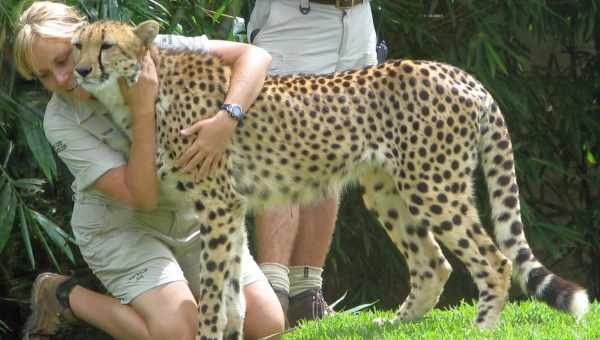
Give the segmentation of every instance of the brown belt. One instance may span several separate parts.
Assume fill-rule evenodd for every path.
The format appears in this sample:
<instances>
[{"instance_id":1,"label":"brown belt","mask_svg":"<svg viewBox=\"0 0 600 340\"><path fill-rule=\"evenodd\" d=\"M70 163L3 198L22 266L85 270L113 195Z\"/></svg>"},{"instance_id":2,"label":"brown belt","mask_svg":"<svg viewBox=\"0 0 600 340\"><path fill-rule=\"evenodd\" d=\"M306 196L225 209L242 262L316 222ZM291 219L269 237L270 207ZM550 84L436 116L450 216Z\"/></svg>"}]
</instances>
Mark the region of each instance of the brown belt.
<instances>
[{"instance_id":1,"label":"brown belt","mask_svg":"<svg viewBox=\"0 0 600 340\"><path fill-rule=\"evenodd\" d=\"M310 0L310 2L319 3L319 4L334 5L336 8L341 9L348 9L356 5L362 4L364 0Z\"/></svg>"}]
</instances>

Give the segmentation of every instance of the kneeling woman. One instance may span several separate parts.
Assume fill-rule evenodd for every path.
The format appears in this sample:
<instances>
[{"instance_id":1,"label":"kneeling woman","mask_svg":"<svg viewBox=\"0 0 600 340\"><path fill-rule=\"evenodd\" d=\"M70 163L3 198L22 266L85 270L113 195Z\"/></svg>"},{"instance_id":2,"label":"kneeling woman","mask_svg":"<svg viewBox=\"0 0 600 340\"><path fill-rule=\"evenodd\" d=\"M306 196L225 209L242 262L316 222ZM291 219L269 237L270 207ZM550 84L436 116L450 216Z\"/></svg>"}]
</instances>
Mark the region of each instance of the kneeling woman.
<instances>
[{"instance_id":1,"label":"kneeling woman","mask_svg":"<svg viewBox=\"0 0 600 340\"><path fill-rule=\"evenodd\" d=\"M164 242L165 237L177 237L179 226L186 223L175 218L176 213L161 205L157 187L155 159L155 120L154 103L157 95L158 81L153 60L147 55L140 80L128 92L126 99L134 117L132 143L99 113L107 110L75 82L71 40L72 33L86 21L71 7L55 2L44 1L34 3L22 13L17 25L15 54L18 70L27 79L37 78L53 94L44 115L44 130L49 141L75 177L72 187L75 193L72 229L84 259L112 296L102 295L78 285L70 277L49 273L40 274L34 283L32 295L32 314L25 330L25 338L33 339L46 338L55 333L65 320L81 320L101 329L117 339L195 339L198 319L198 304L195 296L199 255L195 250L183 251ZM159 36L156 43L163 48L187 48L216 54L232 67L232 79L226 102L249 107L260 91L270 62L269 53L249 45L197 37ZM244 291L247 303L244 326L246 338L262 337L283 331L283 314L277 298L246 248L242 263ZM212 118L195 123L185 131L196 138L181 160L189 167L200 165L208 174L221 155L235 131L236 122L223 110Z\"/></svg>"}]
</instances>

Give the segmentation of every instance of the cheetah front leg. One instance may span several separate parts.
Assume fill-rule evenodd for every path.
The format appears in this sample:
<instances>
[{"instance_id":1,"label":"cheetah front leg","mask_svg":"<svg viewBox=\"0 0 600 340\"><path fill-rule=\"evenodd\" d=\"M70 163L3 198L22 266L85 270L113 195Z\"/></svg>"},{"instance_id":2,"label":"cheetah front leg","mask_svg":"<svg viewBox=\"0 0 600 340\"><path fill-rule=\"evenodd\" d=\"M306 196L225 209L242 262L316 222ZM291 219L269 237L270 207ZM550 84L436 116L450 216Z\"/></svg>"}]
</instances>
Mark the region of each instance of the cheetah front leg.
<instances>
[{"instance_id":1,"label":"cheetah front leg","mask_svg":"<svg viewBox=\"0 0 600 340\"><path fill-rule=\"evenodd\" d=\"M242 275L242 262L243 254L240 254L235 256L231 264L230 269L231 274L230 277L226 277L227 283L225 287L226 291L226 301L227 323L224 334L224 339L229 339L233 340L242 338L243 323L245 316L246 308L241 279ZM246 235L244 221L240 221L242 231L237 241L232 240L233 247L241 249L243 250L246 242Z\"/></svg>"},{"instance_id":2,"label":"cheetah front leg","mask_svg":"<svg viewBox=\"0 0 600 340\"><path fill-rule=\"evenodd\" d=\"M197 339L201 340L242 339L243 308L241 304L241 258L245 241L244 220L244 208L243 199L232 190L228 192L227 188L219 187L219 191L209 189L211 183L207 180L197 194L192 196L196 198L195 205L199 219L203 222L200 230L202 234L200 258L197 263L201 267L199 291L195 294L198 298L198 306L199 310L198 319L199 323Z\"/></svg>"},{"instance_id":3,"label":"cheetah front leg","mask_svg":"<svg viewBox=\"0 0 600 340\"><path fill-rule=\"evenodd\" d=\"M405 257L410 273L410 293L398 310L395 318L392 322L397 321L418 319L431 310L437 303L451 272L451 267L433 236L425 225L410 215L406 204L397 189L397 185L391 176L380 170L361 178L361 183L365 191L363 198L367 207L375 213L391 239ZM380 324L385 321L380 319L375 321Z\"/></svg>"}]
</instances>

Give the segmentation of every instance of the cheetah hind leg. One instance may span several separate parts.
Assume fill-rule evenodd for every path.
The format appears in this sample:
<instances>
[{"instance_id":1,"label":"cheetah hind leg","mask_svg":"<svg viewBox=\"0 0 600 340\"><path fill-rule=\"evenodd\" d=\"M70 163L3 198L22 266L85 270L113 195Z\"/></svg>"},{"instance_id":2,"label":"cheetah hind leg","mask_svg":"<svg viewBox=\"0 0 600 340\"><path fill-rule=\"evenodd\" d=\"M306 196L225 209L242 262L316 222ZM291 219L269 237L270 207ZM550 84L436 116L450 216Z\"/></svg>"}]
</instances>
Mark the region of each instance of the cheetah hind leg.
<instances>
[{"instance_id":1,"label":"cheetah hind leg","mask_svg":"<svg viewBox=\"0 0 600 340\"><path fill-rule=\"evenodd\" d=\"M481 226L477 212L473 205L472 200L468 196L455 195L453 201L446 204L440 210L428 202L435 202L434 197L439 197L439 193L430 193L422 196L423 205L419 207L419 214L423 219L427 220L437 239L459 258L469 271L479 291L479 300L477 306L478 313L474 323L481 328L491 328L496 326L500 319L500 315L506 303L512 270L512 266L509 260L497 249L492 240ZM423 211L437 211L428 216ZM468 192L472 192L469 187Z\"/></svg>"},{"instance_id":2,"label":"cheetah hind leg","mask_svg":"<svg viewBox=\"0 0 600 340\"><path fill-rule=\"evenodd\" d=\"M444 256L439 246L427 226L415 219L408 210L407 204L399 192L398 186L390 175L381 169L361 178L360 182L364 189L363 199L367 208L375 214L393 242L405 258L410 272L410 292L405 300L399 308L394 319L390 320L378 319L374 321L380 325L387 322L410 321L418 319L430 311L437 303L452 270L451 266Z\"/></svg>"}]
</instances>

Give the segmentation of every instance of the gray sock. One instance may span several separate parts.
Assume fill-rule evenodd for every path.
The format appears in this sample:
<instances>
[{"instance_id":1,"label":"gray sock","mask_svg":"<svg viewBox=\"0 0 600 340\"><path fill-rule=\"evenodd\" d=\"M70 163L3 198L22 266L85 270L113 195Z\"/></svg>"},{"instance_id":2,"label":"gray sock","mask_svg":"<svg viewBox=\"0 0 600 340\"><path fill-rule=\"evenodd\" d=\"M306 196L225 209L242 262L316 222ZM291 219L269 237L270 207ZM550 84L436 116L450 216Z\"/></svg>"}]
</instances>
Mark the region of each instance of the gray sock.
<instances>
[{"instance_id":1,"label":"gray sock","mask_svg":"<svg viewBox=\"0 0 600 340\"><path fill-rule=\"evenodd\" d=\"M294 296L302 292L312 288L322 289L322 274L323 270L322 268L307 266L295 266L290 268L289 278L290 282L290 296Z\"/></svg>"},{"instance_id":2,"label":"gray sock","mask_svg":"<svg viewBox=\"0 0 600 340\"><path fill-rule=\"evenodd\" d=\"M267 262L259 264L259 266L267 278L274 290L288 294L290 290L290 283L288 275L289 271L288 267L278 263Z\"/></svg>"}]
</instances>

